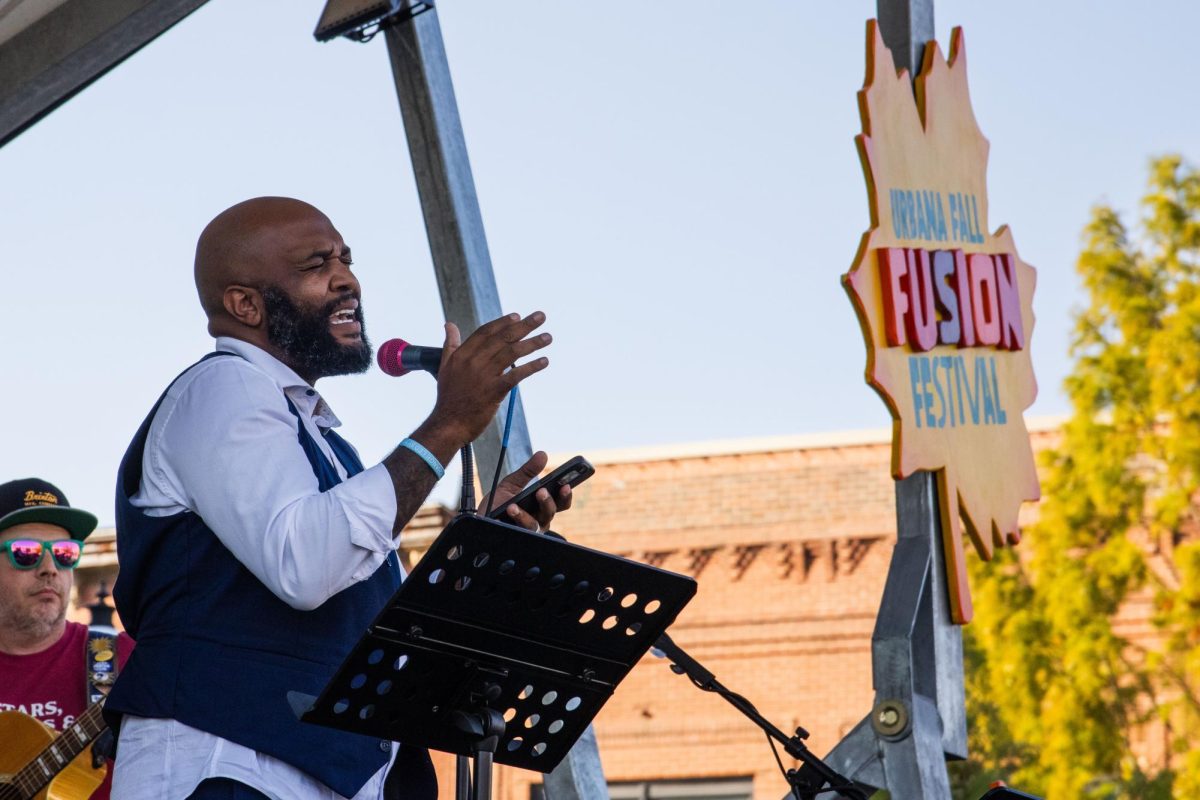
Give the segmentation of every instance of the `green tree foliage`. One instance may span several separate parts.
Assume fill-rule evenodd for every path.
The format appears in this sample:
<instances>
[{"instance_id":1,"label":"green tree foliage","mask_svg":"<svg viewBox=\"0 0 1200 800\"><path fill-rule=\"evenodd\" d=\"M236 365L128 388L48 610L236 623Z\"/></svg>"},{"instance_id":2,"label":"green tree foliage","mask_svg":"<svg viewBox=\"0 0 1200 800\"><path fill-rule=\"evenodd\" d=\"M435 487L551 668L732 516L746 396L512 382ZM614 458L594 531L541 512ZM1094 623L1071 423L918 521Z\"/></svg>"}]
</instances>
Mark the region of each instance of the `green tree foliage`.
<instances>
[{"instance_id":1,"label":"green tree foliage","mask_svg":"<svg viewBox=\"0 0 1200 800\"><path fill-rule=\"evenodd\" d=\"M1075 366L1065 385L1073 410L1055 450L1043 454L1043 495L1038 522L1016 554L1003 551L993 563L970 565L977 618L965 629L972 760L953 771L962 797L978 797L981 786L996 778L1050 798L1200 798L1200 523L1196 499L1200 483L1200 172L1173 156L1153 160L1139 228L1133 236L1113 208L1094 208L1077 265L1088 303L1077 315L1070 349ZM1146 649L1121 637L1113 628L1113 616L1132 595L1150 592L1165 644ZM1139 764L1130 741L1139 727L1155 718L1165 723L1174 753L1168 763Z\"/></svg>"}]
</instances>

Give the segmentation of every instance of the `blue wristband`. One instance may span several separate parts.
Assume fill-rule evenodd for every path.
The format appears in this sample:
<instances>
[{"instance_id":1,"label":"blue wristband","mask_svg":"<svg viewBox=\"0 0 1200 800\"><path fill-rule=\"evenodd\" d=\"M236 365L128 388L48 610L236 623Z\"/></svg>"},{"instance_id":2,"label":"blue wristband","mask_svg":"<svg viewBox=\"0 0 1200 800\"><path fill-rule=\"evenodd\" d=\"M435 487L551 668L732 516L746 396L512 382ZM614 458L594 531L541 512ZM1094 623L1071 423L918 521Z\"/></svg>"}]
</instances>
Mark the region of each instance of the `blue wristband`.
<instances>
[{"instance_id":1,"label":"blue wristband","mask_svg":"<svg viewBox=\"0 0 1200 800\"><path fill-rule=\"evenodd\" d=\"M438 460L428 449L418 442L411 438L406 438L400 443L400 447L406 448L423 460L435 474L436 478L440 480L445 475L445 470Z\"/></svg>"}]
</instances>

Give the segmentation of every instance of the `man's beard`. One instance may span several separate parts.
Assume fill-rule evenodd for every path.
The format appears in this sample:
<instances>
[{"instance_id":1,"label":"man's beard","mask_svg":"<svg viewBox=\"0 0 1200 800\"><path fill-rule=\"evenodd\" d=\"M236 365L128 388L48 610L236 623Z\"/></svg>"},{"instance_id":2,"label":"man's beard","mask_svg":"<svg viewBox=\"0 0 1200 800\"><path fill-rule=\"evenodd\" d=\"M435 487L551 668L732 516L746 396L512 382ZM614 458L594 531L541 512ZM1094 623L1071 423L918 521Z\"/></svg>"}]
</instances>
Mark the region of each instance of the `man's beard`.
<instances>
[{"instance_id":1,"label":"man's beard","mask_svg":"<svg viewBox=\"0 0 1200 800\"><path fill-rule=\"evenodd\" d=\"M355 319L360 325L360 341L355 345L345 345L338 342L329 329L330 317L338 307L354 296L345 295L327 303L323 308L314 311L300 308L278 287L268 286L261 290L267 316L267 332L269 341L284 353L292 367L300 374L322 377L362 373L370 367L373 351L366 335L361 304L355 311Z\"/></svg>"},{"instance_id":2,"label":"man's beard","mask_svg":"<svg viewBox=\"0 0 1200 800\"><path fill-rule=\"evenodd\" d=\"M41 603L35 603L31 609L27 604L10 602L9 598L0 593L0 626L15 632L21 636L34 640L39 640L49 634L66 616L66 600L60 595L56 605L48 607Z\"/></svg>"}]
</instances>

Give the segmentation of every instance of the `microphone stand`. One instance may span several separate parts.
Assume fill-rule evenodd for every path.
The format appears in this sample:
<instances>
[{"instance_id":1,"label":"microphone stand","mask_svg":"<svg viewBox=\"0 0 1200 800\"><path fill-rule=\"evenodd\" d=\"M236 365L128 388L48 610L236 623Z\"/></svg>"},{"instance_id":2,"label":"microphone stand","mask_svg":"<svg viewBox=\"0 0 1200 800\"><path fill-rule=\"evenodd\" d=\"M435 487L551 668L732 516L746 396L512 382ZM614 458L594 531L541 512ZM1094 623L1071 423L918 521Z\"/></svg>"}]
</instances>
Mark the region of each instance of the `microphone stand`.
<instances>
[{"instance_id":1,"label":"microphone stand","mask_svg":"<svg viewBox=\"0 0 1200 800\"><path fill-rule=\"evenodd\" d=\"M473 777L469 757L461 754L456 756L455 774L456 800L467 800L474 797L490 798L490 759L485 772L482 768L480 758L489 759L494 751L496 742L495 737L490 735L493 732L489 726L488 731L492 748L491 752L477 751L476 756L476 769ZM472 444L469 442L461 448L462 478L460 501L460 515L477 515L474 491L474 461ZM486 786L486 794L472 793L473 784L476 789ZM501 734L503 731L504 721L502 716L499 721ZM483 725L488 725L493 721L489 719ZM482 729L478 734L484 738Z\"/></svg>"},{"instance_id":2,"label":"microphone stand","mask_svg":"<svg viewBox=\"0 0 1200 800\"><path fill-rule=\"evenodd\" d=\"M810 734L799 726L795 735L789 736L765 719L748 700L724 687L714 675L677 645L664 632L653 647L663 653L670 662L672 671L685 675L700 689L718 694L765 732L769 739L779 743L790 756L806 765L806 771L817 776L817 781L812 782L795 769L785 770L785 776L797 800L816 800L817 795L829 792L837 792L852 800L868 800L869 795L848 779L838 773L822 761L806 747L803 741Z\"/></svg>"},{"instance_id":3,"label":"microphone stand","mask_svg":"<svg viewBox=\"0 0 1200 800\"><path fill-rule=\"evenodd\" d=\"M460 514L475 515L477 513L474 489L474 461L472 444L469 442L461 448L462 476L462 485L460 498Z\"/></svg>"}]
</instances>

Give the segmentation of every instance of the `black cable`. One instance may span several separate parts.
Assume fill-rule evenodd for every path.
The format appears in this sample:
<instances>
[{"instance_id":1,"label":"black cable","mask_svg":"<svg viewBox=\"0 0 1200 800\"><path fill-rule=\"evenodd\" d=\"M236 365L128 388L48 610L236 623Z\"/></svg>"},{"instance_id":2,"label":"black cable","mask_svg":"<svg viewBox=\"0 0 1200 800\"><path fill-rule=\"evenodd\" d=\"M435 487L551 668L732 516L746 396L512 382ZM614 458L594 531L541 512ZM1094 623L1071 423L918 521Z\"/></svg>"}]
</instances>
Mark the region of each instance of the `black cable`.
<instances>
[{"instance_id":1,"label":"black cable","mask_svg":"<svg viewBox=\"0 0 1200 800\"><path fill-rule=\"evenodd\" d=\"M501 446L496 467L494 471L493 479L490 490L487 495L487 501L484 513L484 517L489 516L492 510L499 479L502 470L507 449L507 434Z\"/></svg>"},{"instance_id":2,"label":"black cable","mask_svg":"<svg viewBox=\"0 0 1200 800\"><path fill-rule=\"evenodd\" d=\"M496 491L501 473L503 469L504 460L508 447L510 430L512 422L517 390L515 386L509 391L509 401L504 430L502 436L501 446L497 463L494 473L491 488L487 496L487 501L484 516L489 516L492 510Z\"/></svg>"},{"instance_id":3,"label":"black cable","mask_svg":"<svg viewBox=\"0 0 1200 800\"><path fill-rule=\"evenodd\" d=\"M766 738L771 747L775 759L783 777L788 785L795 800L802 800L799 794L799 789L795 782L791 780L787 770L783 764L778 752L778 746L774 739L767 733Z\"/></svg>"}]
</instances>

